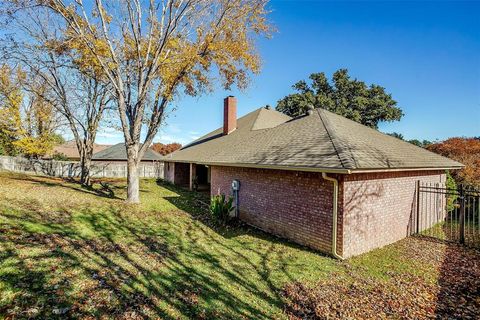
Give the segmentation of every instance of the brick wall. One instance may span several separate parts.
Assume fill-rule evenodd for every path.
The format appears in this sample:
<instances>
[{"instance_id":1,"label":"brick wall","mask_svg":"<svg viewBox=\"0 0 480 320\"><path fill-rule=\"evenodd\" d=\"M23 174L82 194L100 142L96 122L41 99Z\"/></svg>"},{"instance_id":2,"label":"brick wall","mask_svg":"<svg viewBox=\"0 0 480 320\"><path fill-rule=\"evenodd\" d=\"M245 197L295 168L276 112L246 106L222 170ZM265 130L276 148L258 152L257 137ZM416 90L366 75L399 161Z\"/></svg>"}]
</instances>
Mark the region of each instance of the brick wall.
<instances>
[{"instance_id":1,"label":"brick wall","mask_svg":"<svg viewBox=\"0 0 480 320\"><path fill-rule=\"evenodd\" d=\"M266 231L323 252L331 253L333 184L323 179L320 173L216 166L211 166L211 195L219 193L231 194L231 182L236 178L242 183L239 195L240 218L247 223ZM397 241L416 232L416 183L419 179L423 182L444 184L446 179L444 171L425 171L409 172L400 172L342 175L328 175L339 179L339 190L337 246L337 252L345 257L351 257ZM169 166L165 166L166 180L169 173ZM443 202L437 209L443 211Z\"/></svg>"},{"instance_id":2,"label":"brick wall","mask_svg":"<svg viewBox=\"0 0 480 320\"><path fill-rule=\"evenodd\" d=\"M330 252L331 250L333 184L323 179L319 173L229 167L213 166L211 170L211 190L212 194L222 193L231 194L231 181L237 178L241 184L239 195L240 217L243 221L266 231L292 240L296 242L324 252Z\"/></svg>"},{"instance_id":3,"label":"brick wall","mask_svg":"<svg viewBox=\"0 0 480 320\"><path fill-rule=\"evenodd\" d=\"M168 181L177 185L184 186L189 186L190 164L188 163L181 163L169 162L165 162L164 169L164 179Z\"/></svg>"},{"instance_id":4,"label":"brick wall","mask_svg":"<svg viewBox=\"0 0 480 320\"><path fill-rule=\"evenodd\" d=\"M188 163L177 163L179 162L175 163L175 169L174 178L175 184L183 186L189 186L190 172L190 164Z\"/></svg>"},{"instance_id":5,"label":"brick wall","mask_svg":"<svg viewBox=\"0 0 480 320\"><path fill-rule=\"evenodd\" d=\"M415 232L416 228L416 181L444 184L446 178L443 171L430 171L426 172L419 171L413 172L378 173L344 175L343 180L342 209L343 229L343 251L345 257L354 256L397 241Z\"/></svg>"},{"instance_id":6,"label":"brick wall","mask_svg":"<svg viewBox=\"0 0 480 320\"><path fill-rule=\"evenodd\" d=\"M175 163L171 162L165 162L164 165L164 179L169 182L174 183L174 167Z\"/></svg>"}]
</instances>

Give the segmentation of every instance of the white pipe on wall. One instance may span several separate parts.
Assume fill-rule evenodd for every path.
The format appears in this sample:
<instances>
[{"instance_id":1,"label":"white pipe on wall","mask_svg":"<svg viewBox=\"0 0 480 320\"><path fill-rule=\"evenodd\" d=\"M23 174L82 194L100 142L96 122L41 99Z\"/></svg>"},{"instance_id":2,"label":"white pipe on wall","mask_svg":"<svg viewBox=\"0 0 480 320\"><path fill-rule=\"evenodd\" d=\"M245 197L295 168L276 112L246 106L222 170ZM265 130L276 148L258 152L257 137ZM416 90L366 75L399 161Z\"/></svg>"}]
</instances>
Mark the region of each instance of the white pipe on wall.
<instances>
[{"instance_id":1,"label":"white pipe on wall","mask_svg":"<svg viewBox=\"0 0 480 320\"><path fill-rule=\"evenodd\" d=\"M333 199L332 226L332 250L331 254L336 258L341 260L345 259L337 253L337 240L338 218L338 190L339 192L338 184L338 180L334 178L328 176L327 173L323 172L322 175L323 179L333 182L333 188L334 186L333 195Z\"/></svg>"}]
</instances>

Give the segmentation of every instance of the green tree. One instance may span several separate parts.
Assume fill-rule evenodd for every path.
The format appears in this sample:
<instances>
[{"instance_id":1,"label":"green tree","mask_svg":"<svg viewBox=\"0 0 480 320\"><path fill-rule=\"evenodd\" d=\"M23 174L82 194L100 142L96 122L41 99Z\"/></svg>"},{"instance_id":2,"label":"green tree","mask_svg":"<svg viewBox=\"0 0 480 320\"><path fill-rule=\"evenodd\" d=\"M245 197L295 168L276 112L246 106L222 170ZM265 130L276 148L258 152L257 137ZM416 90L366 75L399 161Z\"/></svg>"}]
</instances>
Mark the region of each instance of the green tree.
<instances>
[{"instance_id":1,"label":"green tree","mask_svg":"<svg viewBox=\"0 0 480 320\"><path fill-rule=\"evenodd\" d=\"M404 140L404 136L400 133L394 132L390 133L387 133L387 135L397 138L397 139Z\"/></svg>"},{"instance_id":2,"label":"green tree","mask_svg":"<svg viewBox=\"0 0 480 320\"><path fill-rule=\"evenodd\" d=\"M455 207L456 200L458 197L458 195L456 195L457 185L454 179L448 170L446 172L446 188L449 189L449 193L447 197L447 209L450 213Z\"/></svg>"},{"instance_id":3,"label":"green tree","mask_svg":"<svg viewBox=\"0 0 480 320\"><path fill-rule=\"evenodd\" d=\"M397 102L393 100L391 94L385 92L385 88L374 84L367 86L365 82L350 78L347 69L340 69L333 74L332 82L329 81L324 73L314 73L310 75L311 84L302 80L292 86L297 92L289 95L278 101L276 109L281 112L293 117L299 116L305 114L309 106L313 106L316 108L322 108L338 114L355 121L376 129L378 128L378 123L384 121L399 121L403 115L402 110L397 106Z\"/></svg>"},{"instance_id":4,"label":"green tree","mask_svg":"<svg viewBox=\"0 0 480 320\"><path fill-rule=\"evenodd\" d=\"M385 133L388 135L396 138L410 143L419 147L426 148L430 145L432 144L432 142L428 140L424 139L423 141L416 139L405 140L403 134L395 132L390 132L392 133Z\"/></svg>"},{"instance_id":5,"label":"green tree","mask_svg":"<svg viewBox=\"0 0 480 320\"><path fill-rule=\"evenodd\" d=\"M432 142L428 140L425 140L421 141L417 139L412 139L407 141L415 145L420 147L425 148L429 145L433 143Z\"/></svg>"},{"instance_id":6,"label":"green tree","mask_svg":"<svg viewBox=\"0 0 480 320\"><path fill-rule=\"evenodd\" d=\"M54 146L61 145L65 143L66 143L66 141L64 137L61 134L57 133L53 133L51 136L52 141L54 145Z\"/></svg>"}]
</instances>

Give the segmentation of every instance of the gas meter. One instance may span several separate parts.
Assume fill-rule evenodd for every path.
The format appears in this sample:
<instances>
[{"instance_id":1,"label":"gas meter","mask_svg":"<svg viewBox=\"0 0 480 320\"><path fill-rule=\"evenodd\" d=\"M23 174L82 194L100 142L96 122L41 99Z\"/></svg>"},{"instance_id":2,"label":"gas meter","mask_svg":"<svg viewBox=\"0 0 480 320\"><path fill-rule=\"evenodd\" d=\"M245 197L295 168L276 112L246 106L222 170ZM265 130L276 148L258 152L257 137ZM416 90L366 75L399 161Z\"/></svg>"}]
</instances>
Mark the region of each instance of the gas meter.
<instances>
[{"instance_id":1,"label":"gas meter","mask_svg":"<svg viewBox=\"0 0 480 320\"><path fill-rule=\"evenodd\" d=\"M233 180L231 185L232 187L232 192L234 197L235 209L234 213L237 218L239 217L239 197L240 181L238 180Z\"/></svg>"},{"instance_id":2,"label":"gas meter","mask_svg":"<svg viewBox=\"0 0 480 320\"><path fill-rule=\"evenodd\" d=\"M238 180L233 180L232 183L232 190L235 191L239 191L240 187L240 181Z\"/></svg>"}]
</instances>

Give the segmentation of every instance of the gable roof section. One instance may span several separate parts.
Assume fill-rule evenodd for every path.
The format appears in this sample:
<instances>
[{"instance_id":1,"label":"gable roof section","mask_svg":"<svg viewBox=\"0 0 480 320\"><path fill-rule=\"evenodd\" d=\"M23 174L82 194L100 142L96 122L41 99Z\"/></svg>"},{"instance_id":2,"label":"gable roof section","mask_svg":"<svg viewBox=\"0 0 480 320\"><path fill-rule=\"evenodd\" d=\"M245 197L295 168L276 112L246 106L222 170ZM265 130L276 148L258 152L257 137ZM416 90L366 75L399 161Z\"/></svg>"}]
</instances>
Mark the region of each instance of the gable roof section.
<instances>
[{"instance_id":1,"label":"gable roof section","mask_svg":"<svg viewBox=\"0 0 480 320\"><path fill-rule=\"evenodd\" d=\"M66 142L65 143L54 147L51 153L49 154L45 157L46 159L50 158L56 153L63 154L70 159L78 159L81 157L80 156L75 140L71 140ZM111 145L99 144L94 144L93 147L93 153L95 153L103 150L107 148L111 147Z\"/></svg>"},{"instance_id":2,"label":"gable roof section","mask_svg":"<svg viewBox=\"0 0 480 320\"><path fill-rule=\"evenodd\" d=\"M115 160L120 161L127 161L127 155L124 143L118 143L93 155L92 158L93 160L102 161L111 161ZM158 153L148 148L143 156L142 161L147 160L147 161L162 160L162 156Z\"/></svg>"},{"instance_id":3,"label":"gable roof section","mask_svg":"<svg viewBox=\"0 0 480 320\"><path fill-rule=\"evenodd\" d=\"M332 142L336 146L338 154L342 159L346 168L357 170L379 169L426 168L460 168L464 166L460 163L404 141L382 133L379 131L363 125L338 115L322 109L317 109L318 114L325 124L326 129L329 131L332 137Z\"/></svg>"},{"instance_id":4,"label":"gable roof section","mask_svg":"<svg viewBox=\"0 0 480 320\"><path fill-rule=\"evenodd\" d=\"M228 135L224 135L221 127L186 146L164 157L164 161L187 162L221 165L303 170L310 171L351 172L356 171L408 169L414 170L431 169L462 168L462 164L385 134L325 110L316 108L312 114L293 119L276 111L260 108L237 120L237 129Z\"/></svg>"}]
</instances>

